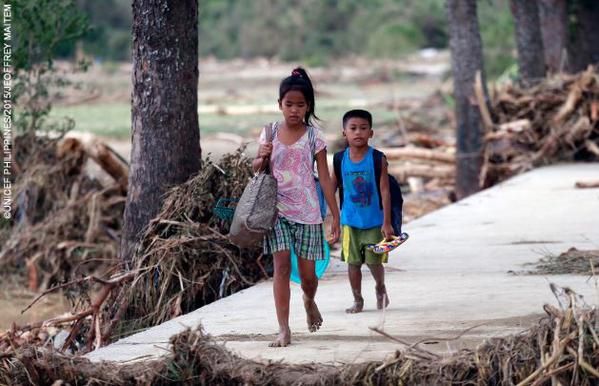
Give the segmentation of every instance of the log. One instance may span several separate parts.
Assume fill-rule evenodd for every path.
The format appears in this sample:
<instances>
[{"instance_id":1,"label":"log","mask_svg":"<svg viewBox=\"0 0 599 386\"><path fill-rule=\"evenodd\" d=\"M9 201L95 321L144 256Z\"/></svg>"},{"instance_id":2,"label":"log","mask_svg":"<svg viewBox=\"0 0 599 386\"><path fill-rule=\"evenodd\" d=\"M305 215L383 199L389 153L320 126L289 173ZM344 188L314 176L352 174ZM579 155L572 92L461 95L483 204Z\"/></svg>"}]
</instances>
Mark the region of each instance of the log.
<instances>
[{"instance_id":1,"label":"log","mask_svg":"<svg viewBox=\"0 0 599 386\"><path fill-rule=\"evenodd\" d=\"M595 181L579 181L575 183L575 187L578 188L599 188L599 180Z\"/></svg>"},{"instance_id":2,"label":"log","mask_svg":"<svg viewBox=\"0 0 599 386\"><path fill-rule=\"evenodd\" d=\"M498 126L498 130L490 132L485 135L485 140L488 141L505 138L511 136L512 134L530 130L531 128L531 121L528 119L520 119L501 124Z\"/></svg>"},{"instance_id":3,"label":"log","mask_svg":"<svg viewBox=\"0 0 599 386\"><path fill-rule=\"evenodd\" d=\"M455 164L455 155L444 151L413 147L403 147L401 148L384 148L380 149L386 156L388 160L413 159L418 159Z\"/></svg>"},{"instance_id":4,"label":"log","mask_svg":"<svg viewBox=\"0 0 599 386\"><path fill-rule=\"evenodd\" d=\"M482 80L482 76L480 70L478 70L475 75L474 92L476 99L476 104L478 105L481 116L482 121L486 131L491 131L494 125L486 102L484 90Z\"/></svg>"},{"instance_id":5,"label":"log","mask_svg":"<svg viewBox=\"0 0 599 386\"><path fill-rule=\"evenodd\" d=\"M599 158L599 146L594 142L590 140L586 140L585 142L585 146L589 152L593 153L594 154Z\"/></svg>"},{"instance_id":6,"label":"log","mask_svg":"<svg viewBox=\"0 0 599 386\"><path fill-rule=\"evenodd\" d=\"M415 133L417 134L409 135L409 142L418 147L429 148L427 149L434 148L445 146L449 146L448 143L437 138L433 138L431 135L419 133Z\"/></svg>"},{"instance_id":7,"label":"log","mask_svg":"<svg viewBox=\"0 0 599 386\"><path fill-rule=\"evenodd\" d=\"M82 138L72 137L65 138L57 144L57 154L59 158L63 158L68 154L74 153L81 154L81 158L85 154L95 161L101 168L115 180L123 192L126 193L128 184L129 170L129 166L126 160L121 157L118 153L95 137L91 136Z\"/></svg>"},{"instance_id":8,"label":"log","mask_svg":"<svg viewBox=\"0 0 599 386\"><path fill-rule=\"evenodd\" d=\"M520 132L531 129L531 121L528 119L518 119L520 120L516 120L504 123L499 125L499 131L518 132Z\"/></svg>"},{"instance_id":9,"label":"log","mask_svg":"<svg viewBox=\"0 0 599 386\"><path fill-rule=\"evenodd\" d=\"M114 178L123 192L127 191L129 172L129 166L115 151L105 144L95 139L83 145L89 156L111 176Z\"/></svg>"},{"instance_id":10,"label":"log","mask_svg":"<svg viewBox=\"0 0 599 386\"><path fill-rule=\"evenodd\" d=\"M598 100L594 100L591 104L591 120L594 124L599 118L599 102Z\"/></svg>"},{"instance_id":11,"label":"log","mask_svg":"<svg viewBox=\"0 0 599 386\"><path fill-rule=\"evenodd\" d=\"M554 123L558 125L563 123L566 119L572 112L575 109L576 105L582 96L582 89L578 84L574 84L571 89L566 100L561 107L554 118Z\"/></svg>"},{"instance_id":12,"label":"log","mask_svg":"<svg viewBox=\"0 0 599 386\"><path fill-rule=\"evenodd\" d=\"M442 178L455 178L455 167L447 165L434 165L413 164L409 165L390 165L388 171L388 172L402 182L406 182L408 177Z\"/></svg>"},{"instance_id":13,"label":"log","mask_svg":"<svg viewBox=\"0 0 599 386\"><path fill-rule=\"evenodd\" d=\"M420 177L407 177L407 182L410 188L410 193L415 193L423 191L424 189L423 179Z\"/></svg>"}]
</instances>

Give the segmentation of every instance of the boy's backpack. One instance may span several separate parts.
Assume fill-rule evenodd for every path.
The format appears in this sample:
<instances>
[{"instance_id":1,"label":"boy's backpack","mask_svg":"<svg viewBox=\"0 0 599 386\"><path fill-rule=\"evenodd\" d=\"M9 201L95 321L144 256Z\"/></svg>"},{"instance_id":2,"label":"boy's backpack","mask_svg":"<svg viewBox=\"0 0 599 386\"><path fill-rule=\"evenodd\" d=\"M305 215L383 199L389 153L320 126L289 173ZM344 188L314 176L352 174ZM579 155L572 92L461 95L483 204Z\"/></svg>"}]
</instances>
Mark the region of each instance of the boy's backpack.
<instances>
[{"instance_id":1,"label":"boy's backpack","mask_svg":"<svg viewBox=\"0 0 599 386\"><path fill-rule=\"evenodd\" d=\"M401 235L402 215L403 199L399 183L392 175L388 175L389 179L389 186L391 202L391 222L395 235L397 236ZM337 186L339 190L340 204L340 208L342 208L343 202L343 177L341 169L343 157L346 150L342 150L342 151L335 153L333 162L334 170L337 182ZM380 190L381 165L384 154L380 151L373 148L373 160L377 190L379 197L379 205L381 209L383 208L382 203L382 198Z\"/></svg>"}]
</instances>

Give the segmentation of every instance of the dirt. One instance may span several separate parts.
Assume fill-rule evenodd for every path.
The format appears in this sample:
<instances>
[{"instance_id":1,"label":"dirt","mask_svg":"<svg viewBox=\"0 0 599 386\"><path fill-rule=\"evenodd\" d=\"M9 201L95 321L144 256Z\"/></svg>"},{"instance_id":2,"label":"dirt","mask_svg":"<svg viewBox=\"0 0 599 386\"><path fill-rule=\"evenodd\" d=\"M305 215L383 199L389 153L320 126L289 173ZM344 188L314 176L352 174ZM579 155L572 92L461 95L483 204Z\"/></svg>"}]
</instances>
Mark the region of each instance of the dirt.
<instances>
[{"instance_id":1,"label":"dirt","mask_svg":"<svg viewBox=\"0 0 599 386\"><path fill-rule=\"evenodd\" d=\"M20 325L50 318L61 314L70 310L69 304L60 294L50 295L45 297L24 314L20 312L29 305L34 300L37 295L26 290L6 287L0 289L0 319L0 332L7 330L12 326L13 322Z\"/></svg>"}]
</instances>

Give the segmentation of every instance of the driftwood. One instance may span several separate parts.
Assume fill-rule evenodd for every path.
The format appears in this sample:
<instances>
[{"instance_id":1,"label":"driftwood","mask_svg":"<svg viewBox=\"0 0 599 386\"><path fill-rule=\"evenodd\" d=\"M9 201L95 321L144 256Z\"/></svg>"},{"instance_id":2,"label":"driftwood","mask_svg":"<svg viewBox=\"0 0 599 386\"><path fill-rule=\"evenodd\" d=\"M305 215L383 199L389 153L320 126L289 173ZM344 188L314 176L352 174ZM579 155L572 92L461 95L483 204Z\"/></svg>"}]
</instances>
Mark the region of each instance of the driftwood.
<instances>
[{"instance_id":1,"label":"driftwood","mask_svg":"<svg viewBox=\"0 0 599 386\"><path fill-rule=\"evenodd\" d=\"M430 149L414 147L402 147L398 148L384 148L380 149L386 156L388 160L407 160L414 159L447 163L451 164L455 163L455 155L443 150Z\"/></svg>"},{"instance_id":2,"label":"driftwood","mask_svg":"<svg viewBox=\"0 0 599 386\"><path fill-rule=\"evenodd\" d=\"M485 136L484 162L480 179L481 187L489 187L514 175L539 166L561 161L599 161L599 75L594 67L590 66L587 70L575 75L558 75L530 88L522 88L511 85L493 93L491 113L493 120L490 122L485 118L487 129ZM485 115L484 105L479 105L483 116Z\"/></svg>"},{"instance_id":3,"label":"driftwood","mask_svg":"<svg viewBox=\"0 0 599 386\"><path fill-rule=\"evenodd\" d=\"M578 181L575 183L575 187L578 188L599 188L599 180L595 181Z\"/></svg>"},{"instance_id":4,"label":"driftwood","mask_svg":"<svg viewBox=\"0 0 599 386\"><path fill-rule=\"evenodd\" d=\"M404 164L400 165L396 164L390 164L388 172L402 182L406 182L408 177L419 177L434 178L451 179L455 177L455 168L454 166L418 164Z\"/></svg>"},{"instance_id":5,"label":"driftwood","mask_svg":"<svg viewBox=\"0 0 599 386\"><path fill-rule=\"evenodd\" d=\"M112 177L121 189L123 193L126 193L128 183L129 167L128 163L117 153L110 147L96 138L84 140L73 137L67 137L57 143L57 155L61 157L76 150L78 151L85 152L87 156L96 162L106 173Z\"/></svg>"},{"instance_id":6,"label":"driftwood","mask_svg":"<svg viewBox=\"0 0 599 386\"><path fill-rule=\"evenodd\" d=\"M124 193L126 193L127 189L129 173L129 164L111 148L105 144L97 140L96 140L84 145L84 147L89 156L111 176L112 176Z\"/></svg>"},{"instance_id":7,"label":"driftwood","mask_svg":"<svg viewBox=\"0 0 599 386\"><path fill-rule=\"evenodd\" d=\"M489 111L484 93L484 90L482 82L482 78L480 70L478 70L475 75L474 93L476 100L476 104L478 105L481 116L485 129L490 130L493 126L493 122Z\"/></svg>"}]
</instances>

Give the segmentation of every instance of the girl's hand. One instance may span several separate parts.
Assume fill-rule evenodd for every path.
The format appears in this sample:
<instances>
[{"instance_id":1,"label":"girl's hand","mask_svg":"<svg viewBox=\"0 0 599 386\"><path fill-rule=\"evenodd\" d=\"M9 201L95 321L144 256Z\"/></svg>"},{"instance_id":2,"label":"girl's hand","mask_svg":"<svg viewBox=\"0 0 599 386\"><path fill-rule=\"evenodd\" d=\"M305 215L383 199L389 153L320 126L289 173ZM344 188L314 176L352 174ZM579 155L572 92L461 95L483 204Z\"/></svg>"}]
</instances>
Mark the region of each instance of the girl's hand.
<instances>
[{"instance_id":1,"label":"girl's hand","mask_svg":"<svg viewBox=\"0 0 599 386\"><path fill-rule=\"evenodd\" d=\"M387 241L391 240L395 235L394 236L394 231L392 226L390 225L392 224L383 224L383 226L381 228L381 232L385 239Z\"/></svg>"},{"instance_id":2,"label":"girl's hand","mask_svg":"<svg viewBox=\"0 0 599 386\"><path fill-rule=\"evenodd\" d=\"M262 144L259 146L258 157L261 158L268 158L272 152L273 147L272 143L265 143L267 144Z\"/></svg>"},{"instance_id":3,"label":"girl's hand","mask_svg":"<svg viewBox=\"0 0 599 386\"><path fill-rule=\"evenodd\" d=\"M340 225L339 218L335 218L331 223L330 228L330 237L328 241L331 245L335 244L339 239L340 235Z\"/></svg>"}]
</instances>

